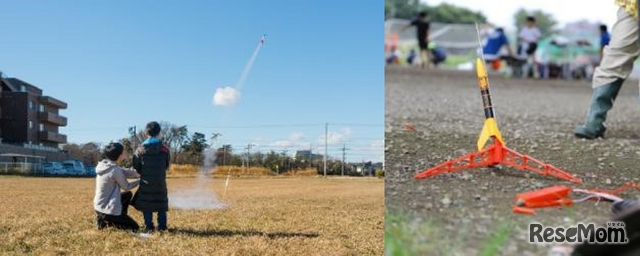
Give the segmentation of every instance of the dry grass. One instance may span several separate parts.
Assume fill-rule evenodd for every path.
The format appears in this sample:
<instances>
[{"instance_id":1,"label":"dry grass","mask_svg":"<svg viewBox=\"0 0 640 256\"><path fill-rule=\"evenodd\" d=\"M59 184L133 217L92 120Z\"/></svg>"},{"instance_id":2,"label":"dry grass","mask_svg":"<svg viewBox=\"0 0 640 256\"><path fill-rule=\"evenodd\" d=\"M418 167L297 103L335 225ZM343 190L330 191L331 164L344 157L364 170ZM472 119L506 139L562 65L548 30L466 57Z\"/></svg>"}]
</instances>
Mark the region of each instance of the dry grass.
<instances>
[{"instance_id":1,"label":"dry grass","mask_svg":"<svg viewBox=\"0 0 640 256\"><path fill-rule=\"evenodd\" d=\"M126 232L111 229L99 231L94 226L94 213L92 209L92 199L94 191L94 180L89 178L38 178L7 176L0 176L0 253L5 254L71 254L78 255L115 254L190 255L194 254L225 255L231 254L244 255L359 255L384 254L384 181L377 179L268 178L254 179L231 179L225 202L231 206L225 210L185 210L171 209L168 214L170 232L153 235L146 239L134 236ZM193 179L168 179L170 191L192 185ZM222 192L224 180L216 179L213 186L218 193ZM131 215L137 221L142 224L142 215L132 208Z\"/></svg>"},{"instance_id":2,"label":"dry grass","mask_svg":"<svg viewBox=\"0 0 640 256\"><path fill-rule=\"evenodd\" d=\"M198 166L187 164L171 164L168 174L171 175L179 175L192 174L190 175L196 174L199 170L200 172L200 167Z\"/></svg>"},{"instance_id":3,"label":"dry grass","mask_svg":"<svg viewBox=\"0 0 640 256\"><path fill-rule=\"evenodd\" d=\"M258 176L276 176L277 174L263 167L254 167L246 168L235 166L220 166L211 170L211 173L215 176L223 176L230 175L238 177L243 176L251 177ZM199 166L184 164L172 164L169 170L168 175L171 177L195 177L201 169ZM283 174L285 176L301 176L303 177L318 176L317 169L313 168L306 168L301 170L293 170Z\"/></svg>"},{"instance_id":4,"label":"dry grass","mask_svg":"<svg viewBox=\"0 0 640 256\"><path fill-rule=\"evenodd\" d=\"M306 169L288 172L284 174L287 176L318 176L318 172L317 169L313 168L306 168Z\"/></svg>"},{"instance_id":5,"label":"dry grass","mask_svg":"<svg viewBox=\"0 0 640 256\"><path fill-rule=\"evenodd\" d=\"M215 168L215 174L220 175L225 175L229 174L233 176L269 176L274 174L266 168L262 167L252 167L246 168L239 166L219 166Z\"/></svg>"}]
</instances>

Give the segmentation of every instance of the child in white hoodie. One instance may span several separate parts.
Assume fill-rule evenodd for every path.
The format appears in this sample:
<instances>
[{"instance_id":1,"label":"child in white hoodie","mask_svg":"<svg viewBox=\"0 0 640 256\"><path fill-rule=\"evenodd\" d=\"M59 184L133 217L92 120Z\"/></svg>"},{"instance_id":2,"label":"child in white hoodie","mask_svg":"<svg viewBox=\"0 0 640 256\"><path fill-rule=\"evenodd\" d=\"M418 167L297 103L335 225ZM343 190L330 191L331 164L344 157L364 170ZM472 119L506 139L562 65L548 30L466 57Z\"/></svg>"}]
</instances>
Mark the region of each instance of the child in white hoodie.
<instances>
[{"instance_id":1,"label":"child in white hoodie","mask_svg":"<svg viewBox=\"0 0 640 256\"><path fill-rule=\"evenodd\" d=\"M99 162L96 168L96 188L94 200L94 209L98 215L96 219L98 230L108 226L123 229L136 230L140 227L132 218L127 215L128 207L133 193L129 191L139 185L139 180L128 182L126 178L139 178L137 171L124 169L118 166L117 163L122 161L125 155L123 146L119 143L111 143L105 147L103 153L105 158ZM121 190L126 191L121 194Z\"/></svg>"}]
</instances>

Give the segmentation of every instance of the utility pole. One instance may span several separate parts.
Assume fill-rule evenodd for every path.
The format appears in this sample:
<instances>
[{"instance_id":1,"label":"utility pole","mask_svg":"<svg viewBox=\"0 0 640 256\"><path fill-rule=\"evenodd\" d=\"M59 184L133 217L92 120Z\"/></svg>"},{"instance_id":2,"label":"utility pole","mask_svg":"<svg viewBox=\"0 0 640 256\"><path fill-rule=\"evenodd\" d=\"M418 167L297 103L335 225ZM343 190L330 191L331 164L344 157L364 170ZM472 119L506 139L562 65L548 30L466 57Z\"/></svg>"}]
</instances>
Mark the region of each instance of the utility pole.
<instances>
[{"instance_id":1,"label":"utility pole","mask_svg":"<svg viewBox=\"0 0 640 256\"><path fill-rule=\"evenodd\" d=\"M327 163L328 145L328 123L325 123L325 152L323 160L324 169L323 167L324 173L324 178L326 178L327 168Z\"/></svg>"},{"instance_id":2,"label":"utility pole","mask_svg":"<svg viewBox=\"0 0 640 256\"><path fill-rule=\"evenodd\" d=\"M308 168L311 168L313 165L313 159L314 161L313 154L313 148L311 143L310 142L309 153L310 151L308 159L309 164Z\"/></svg>"},{"instance_id":3,"label":"utility pole","mask_svg":"<svg viewBox=\"0 0 640 256\"><path fill-rule=\"evenodd\" d=\"M245 149L247 150L247 169L249 169L250 165L250 150L254 145L250 143L249 143Z\"/></svg>"},{"instance_id":4,"label":"utility pole","mask_svg":"<svg viewBox=\"0 0 640 256\"><path fill-rule=\"evenodd\" d=\"M342 151L343 151L342 164L342 168L341 175L344 176L344 169L346 153L347 152L345 151L350 149L346 148L346 144L344 143L343 142L343 146Z\"/></svg>"},{"instance_id":5,"label":"utility pole","mask_svg":"<svg viewBox=\"0 0 640 256\"><path fill-rule=\"evenodd\" d=\"M226 166L227 151L227 147L230 146L229 144L225 145L223 143L223 166Z\"/></svg>"},{"instance_id":6,"label":"utility pole","mask_svg":"<svg viewBox=\"0 0 640 256\"><path fill-rule=\"evenodd\" d=\"M282 153L281 164L280 166L284 169L284 161L286 157L286 153L289 151L285 149L286 150L282 150L281 153ZM279 171L278 174L279 176Z\"/></svg>"},{"instance_id":7,"label":"utility pole","mask_svg":"<svg viewBox=\"0 0 640 256\"><path fill-rule=\"evenodd\" d=\"M132 138L131 139L131 144L134 151L134 153L137 146L135 142L137 141L137 130L136 132L137 127L135 125L131 127L129 127L129 133L130 133Z\"/></svg>"}]
</instances>

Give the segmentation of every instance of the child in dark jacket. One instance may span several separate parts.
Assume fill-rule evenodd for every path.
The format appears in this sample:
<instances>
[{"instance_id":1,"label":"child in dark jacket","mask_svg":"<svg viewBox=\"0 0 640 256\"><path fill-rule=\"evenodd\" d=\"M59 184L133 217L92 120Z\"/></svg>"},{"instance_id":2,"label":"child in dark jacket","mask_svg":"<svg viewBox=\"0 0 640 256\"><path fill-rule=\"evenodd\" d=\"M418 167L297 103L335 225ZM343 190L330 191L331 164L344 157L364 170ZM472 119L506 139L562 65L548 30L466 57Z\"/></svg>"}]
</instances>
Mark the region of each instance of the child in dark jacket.
<instances>
[{"instance_id":1,"label":"child in dark jacket","mask_svg":"<svg viewBox=\"0 0 640 256\"><path fill-rule=\"evenodd\" d=\"M168 200L166 178L166 172L169 166L170 160L169 149L164 145L160 139L160 125L156 122L151 122L147 124L145 132L147 138L139 148L137 149L133 159L133 166L140 175L140 185L134 198L132 203L136 209L142 212L144 217L145 227L146 231L152 231L156 229L153 220L153 213L157 213L157 230L164 231L167 229L167 222Z\"/></svg>"}]
</instances>

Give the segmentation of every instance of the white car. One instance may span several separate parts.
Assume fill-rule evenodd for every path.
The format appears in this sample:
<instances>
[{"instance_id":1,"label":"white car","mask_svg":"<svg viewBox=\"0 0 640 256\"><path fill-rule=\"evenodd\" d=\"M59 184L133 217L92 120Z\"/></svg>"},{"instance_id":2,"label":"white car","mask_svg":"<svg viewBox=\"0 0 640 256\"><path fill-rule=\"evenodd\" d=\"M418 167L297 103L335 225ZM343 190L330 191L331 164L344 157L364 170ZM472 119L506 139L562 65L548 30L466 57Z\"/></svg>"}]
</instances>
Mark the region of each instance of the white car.
<instances>
[{"instance_id":1,"label":"white car","mask_svg":"<svg viewBox=\"0 0 640 256\"><path fill-rule=\"evenodd\" d=\"M57 162L46 162L44 163L43 164L43 169L46 174L57 175L65 174L65 172L61 163Z\"/></svg>"},{"instance_id":2,"label":"white car","mask_svg":"<svg viewBox=\"0 0 640 256\"><path fill-rule=\"evenodd\" d=\"M77 160L69 160L63 162L63 168L66 173L72 175L85 175L86 173L85 168L82 162Z\"/></svg>"}]
</instances>

